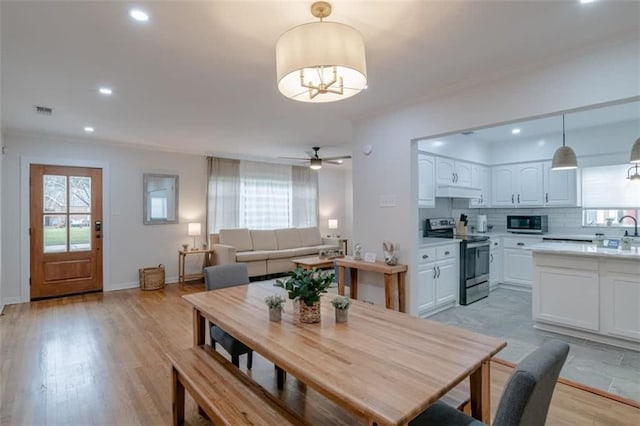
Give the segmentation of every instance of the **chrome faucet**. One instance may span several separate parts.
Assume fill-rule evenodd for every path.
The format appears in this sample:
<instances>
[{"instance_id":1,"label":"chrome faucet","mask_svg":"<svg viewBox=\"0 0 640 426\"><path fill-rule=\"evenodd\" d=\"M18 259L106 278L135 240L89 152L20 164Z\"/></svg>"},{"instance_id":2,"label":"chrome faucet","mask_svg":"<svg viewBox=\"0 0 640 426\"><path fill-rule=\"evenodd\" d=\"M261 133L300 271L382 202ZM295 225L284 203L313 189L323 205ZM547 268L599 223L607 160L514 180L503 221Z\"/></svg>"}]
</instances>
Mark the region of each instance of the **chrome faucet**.
<instances>
[{"instance_id":1,"label":"chrome faucet","mask_svg":"<svg viewBox=\"0 0 640 426\"><path fill-rule=\"evenodd\" d=\"M634 217L629 215L625 215L619 219L619 223L622 223L623 219L628 218L632 219L634 222L634 237L638 237L638 226L637 219Z\"/></svg>"}]
</instances>

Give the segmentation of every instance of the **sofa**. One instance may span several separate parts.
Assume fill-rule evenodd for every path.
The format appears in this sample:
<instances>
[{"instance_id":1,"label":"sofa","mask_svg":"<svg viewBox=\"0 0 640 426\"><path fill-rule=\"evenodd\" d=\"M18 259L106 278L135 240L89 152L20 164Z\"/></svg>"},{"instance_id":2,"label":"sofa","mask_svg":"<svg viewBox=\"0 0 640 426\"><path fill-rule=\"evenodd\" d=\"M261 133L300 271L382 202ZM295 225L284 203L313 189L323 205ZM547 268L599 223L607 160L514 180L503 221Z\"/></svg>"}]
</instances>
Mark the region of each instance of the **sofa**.
<instances>
[{"instance_id":1,"label":"sofa","mask_svg":"<svg viewBox=\"0 0 640 426\"><path fill-rule=\"evenodd\" d=\"M317 255L320 251L335 250L339 249L339 240L322 238L319 230L316 226L308 228L291 228L271 230L229 229L221 229L219 233L210 235L210 245L214 252L214 265L241 262L246 263L250 277L262 276L287 272L292 270L294 266L292 259Z\"/></svg>"}]
</instances>

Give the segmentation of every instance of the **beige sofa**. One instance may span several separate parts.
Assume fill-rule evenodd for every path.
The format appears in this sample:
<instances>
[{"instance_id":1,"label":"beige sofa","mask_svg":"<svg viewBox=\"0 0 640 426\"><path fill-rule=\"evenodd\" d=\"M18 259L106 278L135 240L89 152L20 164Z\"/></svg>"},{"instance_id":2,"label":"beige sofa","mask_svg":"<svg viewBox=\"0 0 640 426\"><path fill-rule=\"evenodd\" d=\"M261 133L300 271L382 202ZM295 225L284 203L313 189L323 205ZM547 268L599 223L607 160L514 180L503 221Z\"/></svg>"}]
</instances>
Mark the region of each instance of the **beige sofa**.
<instances>
[{"instance_id":1,"label":"beige sofa","mask_svg":"<svg viewBox=\"0 0 640 426\"><path fill-rule=\"evenodd\" d=\"M247 264L250 277L282 273L292 270L294 266L291 259L318 255L321 250L339 249L339 239L323 239L317 227L310 228L292 228L272 230L228 229L219 230L219 234L210 234L211 247L215 250L214 257L214 264L225 264L239 262L243 262Z\"/></svg>"}]
</instances>

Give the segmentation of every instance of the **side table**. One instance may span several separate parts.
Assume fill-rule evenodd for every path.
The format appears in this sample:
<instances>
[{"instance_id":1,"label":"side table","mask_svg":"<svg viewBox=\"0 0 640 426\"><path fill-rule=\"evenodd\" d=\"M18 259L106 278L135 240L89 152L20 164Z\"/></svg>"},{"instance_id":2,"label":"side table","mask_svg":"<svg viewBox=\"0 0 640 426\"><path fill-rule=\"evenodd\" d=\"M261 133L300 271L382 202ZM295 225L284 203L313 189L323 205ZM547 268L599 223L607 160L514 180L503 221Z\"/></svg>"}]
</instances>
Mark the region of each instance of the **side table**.
<instances>
[{"instance_id":1,"label":"side table","mask_svg":"<svg viewBox=\"0 0 640 426\"><path fill-rule=\"evenodd\" d=\"M184 287L185 282L204 278L204 273L190 274L185 274L185 265L187 256L193 254L203 254L203 265L202 269L208 266L211 266L212 264L214 249L198 249L194 250L178 250L178 262L179 284Z\"/></svg>"}]
</instances>

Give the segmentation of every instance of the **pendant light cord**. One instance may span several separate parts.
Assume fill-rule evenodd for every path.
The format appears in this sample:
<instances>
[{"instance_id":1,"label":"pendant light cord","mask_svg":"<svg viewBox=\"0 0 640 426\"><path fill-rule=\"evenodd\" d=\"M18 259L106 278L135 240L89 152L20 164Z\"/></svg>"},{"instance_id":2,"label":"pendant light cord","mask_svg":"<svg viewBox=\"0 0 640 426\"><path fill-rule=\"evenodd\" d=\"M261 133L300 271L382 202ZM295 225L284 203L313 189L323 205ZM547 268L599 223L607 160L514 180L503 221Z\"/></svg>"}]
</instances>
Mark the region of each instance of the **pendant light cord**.
<instances>
[{"instance_id":1,"label":"pendant light cord","mask_svg":"<svg viewBox=\"0 0 640 426\"><path fill-rule=\"evenodd\" d=\"M563 147L565 147L565 116L563 113L562 117L563 123Z\"/></svg>"}]
</instances>

